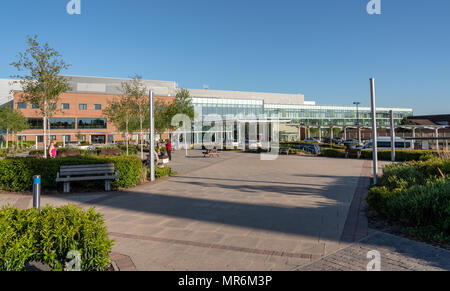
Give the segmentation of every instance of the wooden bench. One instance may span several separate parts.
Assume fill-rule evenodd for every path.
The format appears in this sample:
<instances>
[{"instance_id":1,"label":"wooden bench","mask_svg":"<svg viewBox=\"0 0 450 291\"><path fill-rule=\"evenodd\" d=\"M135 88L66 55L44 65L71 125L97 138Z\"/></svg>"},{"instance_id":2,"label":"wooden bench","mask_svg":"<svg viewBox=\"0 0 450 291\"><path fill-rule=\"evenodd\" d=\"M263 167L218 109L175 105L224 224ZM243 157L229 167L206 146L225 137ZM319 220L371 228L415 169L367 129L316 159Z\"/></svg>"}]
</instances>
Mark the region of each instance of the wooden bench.
<instances>
[{"instance_id":1,"label":"wooden bench","mask_svg":"<svg viewBox=\"0 0 450 291\"><path fill-rule=\"evenodd\" d=\"M220 155L217 149L207 149L207 150L203 152L204 157L208 157L211 158L215 156L218 157L220 157Z\"/></svg>"},{"instance_id":2,"label":"wooden bench","mask_svg":"<svg viewBox=\"0 0 450 291\"><path fill-rule=\"evenodd\" d=\"M352 148L347 148L345 155L345 158L356 157L358 159L360 159L361 155L361 150L356 149Z\"/></svg>"},{"instance_id":3,"label":"wooden bench","mask_svg":"<svg viewBox=\"0 0 450 291\"><path fill-rule=\"evenodd\" d=\"M85 165L63 166L60 167L60 170L57 174L56 182L64 182L64 193L70 193L70 182L82 181L105 180L105 191L111 191L111 180L119 179L118 171L115 171L113 164L92 164L90 165Z\"/></svg>"},{"instance_id":4,"label":"wooden bench","mask_svg":"<svg viewBox=\"0 0 450 291\"><path fill-rule=\"evenodd\" d=\"M280 154L284 154L289 155L289 148L280 148Z\"/></svg>"}]
</instances>

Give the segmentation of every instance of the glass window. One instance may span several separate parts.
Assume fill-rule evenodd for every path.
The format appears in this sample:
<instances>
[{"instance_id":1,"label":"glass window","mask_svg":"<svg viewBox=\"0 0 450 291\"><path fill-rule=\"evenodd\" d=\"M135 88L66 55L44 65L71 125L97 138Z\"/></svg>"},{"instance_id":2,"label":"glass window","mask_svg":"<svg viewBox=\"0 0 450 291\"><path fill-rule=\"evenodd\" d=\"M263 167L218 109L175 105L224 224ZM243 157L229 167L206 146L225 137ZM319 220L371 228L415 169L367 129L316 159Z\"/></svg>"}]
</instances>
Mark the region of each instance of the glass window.
<instances>
[{"instance_id":1,"label":"glass window","mask_svg":"<svg viewBox=\"0 0 450 291\"><path fill-rule=\"evenodd\" d=\"M38 136L38 141L39 143L43 143L44 141L44 140L43 136Z\"/></svg>"},{"instance_id":2,"label":"glass window","mask_svg":"<svg viewBox=\"0 0 450 291\"><path fill-rule=\"evenodd\" d=\"M87 110L87 104L79 104L79 110Z\"/></svg>"},{"instance_id":3,"label":"glass window","mask_svg":"<svg viewBox=\"0 0 450 291\"><path fill-rule=\"evenodd\" d=\"M85 118L79 118L78 121L78 128L81 129L106 129L107 127L107 120L105 119Z\"/></svg>"},{"instance_id":4,"label":"glass window","mask_svg":"<svg viewBox=\"0 0 450 291\"><path fill-rule=\"evenodd\" d=\"M95 104L94 107L95 110L102 110L102 105L100 104Z\"/></svg>"},{"instance_id":5,"label":"glass window","mask_svg":"<svg viewBox=\"0 0 450 291\"><path fill-rule=\"evenodd\" d=\"M26 109L27 107L27 103L23 102L19 102L21 103L18 103L18 109Z\"/></svg>"},{"instance_id":6,"label":"glass window","mask_svg":"<svg viewBox=\"0 0 450 291\"><path fill-rule=\"evenodd\" d=\"M41 118L27 118L27 122L29 123L30 127L30 129L43 129L43 119Z\"/></svg>"},{"instance_id":7,"label":"glass window","mask_svg":"<svg viewBox=\"0 0 450 291\"><path fill-rule=\"evenodd\" d=\"M31 104L31 108L33 109L37 109L40 107L36 104Z\"/></svg>"},{"instance_id":8,"label":"glass window","mask_svg":"<svg viewBox=\"0 0 450 291\"><path fill-rule=\"evenodd\" d=\"M75 129L75 119L73 118L54 118L50 120L50 127L53 129Z\"/></svg>"},{"instance_id":9,"label":"glass window","mask_svg":"<svg viewBox=\"0 0 450 291\"><path fill-rule=\"evenodd\" d=\"M64 110L69 110L70 109L70 105L66 103L62 103L64 104L61 104L61 109Z\"/></svg>"}]
</instances>

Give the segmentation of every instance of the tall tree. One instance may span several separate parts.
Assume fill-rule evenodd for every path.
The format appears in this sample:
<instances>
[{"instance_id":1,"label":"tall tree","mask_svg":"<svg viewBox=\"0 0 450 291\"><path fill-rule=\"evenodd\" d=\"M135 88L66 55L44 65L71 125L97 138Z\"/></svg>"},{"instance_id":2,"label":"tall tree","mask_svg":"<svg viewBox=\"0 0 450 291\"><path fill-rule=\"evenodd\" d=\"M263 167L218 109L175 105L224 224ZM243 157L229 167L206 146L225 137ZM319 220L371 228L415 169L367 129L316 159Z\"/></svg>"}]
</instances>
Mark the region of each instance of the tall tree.
<instances>
[{"instance_id":1,"label":"tall tree","mask_svg":"<svg viewBox=\"0 0 450 291\"><path fill-rule=\"evenodd\" d=\"M69 65L64 62L60 54L54 49L50 47L48 43L41 45L38 41L36 36L32 37L28 36L27 41L28 48L23 53L19 53L17 61L10 64L18 70L19 74L11 77L19 79L18 83L22 86L23 93L20 97L25 101L36 105L42 114L44 129L44 149L47 149L47 128L49 120L56 108L56 104L59 99L61 94L70 90L71 88L66 78L60 75L62 71L68 69ZM44 150L44 157L47 158L47 150Z\"/></svg>"},{"instance_id":2,"label":"tall tree","mask_svg":"<svg viewBox=\"0 0 450 291\"><path fill-rule=\"evenodd\" d=\"M144 123L146 119L149 120L149 98L146 86L144 84L141 76L136 74L131 81L122 83L122 90L123 94L129 97L132 106L133 116L138 119L139 127L139 139L141 154L141 159L144 159L144 151L143 146L144 142L143 132L144 128L149 128L149 122Z\"/></svg>"},{"instance_id":3,"label":"tall tree","mask_svg":"<svg viewBox=\"0 0 450 291\"><path fill-rule=\"evenodd\" d=\"M21 112L13 110L9 103L0 107L0 129L6 131L6 147L8 147L9 137L9 133L18 135L17 133L29 128L29 125L26 119Z\"/></svg>"}]
</instances>

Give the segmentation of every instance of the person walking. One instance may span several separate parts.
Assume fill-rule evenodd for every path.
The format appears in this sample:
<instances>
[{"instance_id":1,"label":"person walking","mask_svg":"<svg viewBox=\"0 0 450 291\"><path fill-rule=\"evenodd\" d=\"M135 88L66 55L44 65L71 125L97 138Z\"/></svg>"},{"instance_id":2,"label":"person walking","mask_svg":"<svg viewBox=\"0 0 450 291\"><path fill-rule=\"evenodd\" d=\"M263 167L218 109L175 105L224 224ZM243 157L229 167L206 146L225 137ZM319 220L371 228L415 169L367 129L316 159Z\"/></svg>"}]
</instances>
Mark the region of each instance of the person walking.
<instances>
[{"instance_id":1,"label":"person walking","mask_svg":"<svg viewBox=\"0 0 450 291\"><path fill-rule=\"evenodd\" d=\"M173 160L172 159L171 150L172 152L172 145L170 139L167 142L166 147L167 153L169 157L169 161Z\"/></svg>"}]
</instances>

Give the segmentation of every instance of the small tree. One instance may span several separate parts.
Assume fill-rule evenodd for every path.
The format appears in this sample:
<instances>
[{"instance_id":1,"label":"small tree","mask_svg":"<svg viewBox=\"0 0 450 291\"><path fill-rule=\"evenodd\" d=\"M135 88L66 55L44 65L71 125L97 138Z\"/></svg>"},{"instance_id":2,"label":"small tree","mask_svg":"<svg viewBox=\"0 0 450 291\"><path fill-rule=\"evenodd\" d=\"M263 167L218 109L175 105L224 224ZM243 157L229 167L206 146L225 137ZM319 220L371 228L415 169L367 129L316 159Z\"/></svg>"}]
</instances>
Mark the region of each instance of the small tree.
<instances>
[{"instance_id":1,"label":"small tree","mask_svg":"<svg viewBox=\"0 0 450 291\"><path fill-rule=\"evenodd\" d=\"M9 137L9 133L18 135L17 133L29 128L29 125L26 119L21 112L13 110L9 104L7 104L0 107L0 129L6 130L6 147L8 147Z\"/></svg>"},{"instance_id":2,"label":"small tree","mask_svg":"<svg viewBox=\"0 0 450 291\"><path fill-rule=\"evenodd\" d=\"M169 104L160 101L155 104L155 130L161 134L167 129L172 129L173 127L171 123L174 116L178 114L183 114L187 115L190 119L194 119L194 108L192 104L192 99L188 90L186 89L180 89L177 93L175 103Z\"/></svg>"},{"instance_id":3,"label":"small tree","mask_svg":"<svg viewBox=\"0 0 450 291\"><path fill-rule=\"evenodd\" d=\"M149 97L145 86L142 81L142 76L136 75L131 81L122 83L122 90L125 96L129 96L130 101L132 106L133 116L138 119L140 133L139 134L139 139L141 154L141 159L144 159L143 143L144 139L143 136L143 132L144 128L149 128L149 122L144 123L146 119L149 120Z\"/></svg>"},{"instance_id":4,"label":"small tree","mask_svg":"<svg viewBox=\"0 0 450 291\"><path fill-rule=\"evenodd\" d=\"M24 75L16 75L11 77L19 79L18 83L22 86L23 94L21 97L23 100L36 105L40 111L43 117L44 145L44 149L47 149L47 128L49 120L56 108L56 104L59 99L61 94L71 89L67 80L62 76L60 76L61 71L68 69L69 66L61 59L61 55L54 49L50 47L47 43L40 45L36 36L32 37L28 36L27 43L28 47L24 53L19 53L17 62L10 63L20 72L28 72ZM47 150L44 151L44 157L47 158Z\"/></svg>"},{"instance_id":5,"label":"small tree","mask_svg":"<svg viewBox=\"0 0 450 291\"><path fill-rule=\"evenodd\" d=\"M129 139L128 139L130 132L130 124L132 120L133 116L133 110L134 110L132 101L130 97L131 96L123 95L119 96L109 103L107 107L103 111L104 115L107 116L110 121L121 131L125 134L126 140L126 150L128 156L129 154Z\"/></svg>"}]
</instances>

